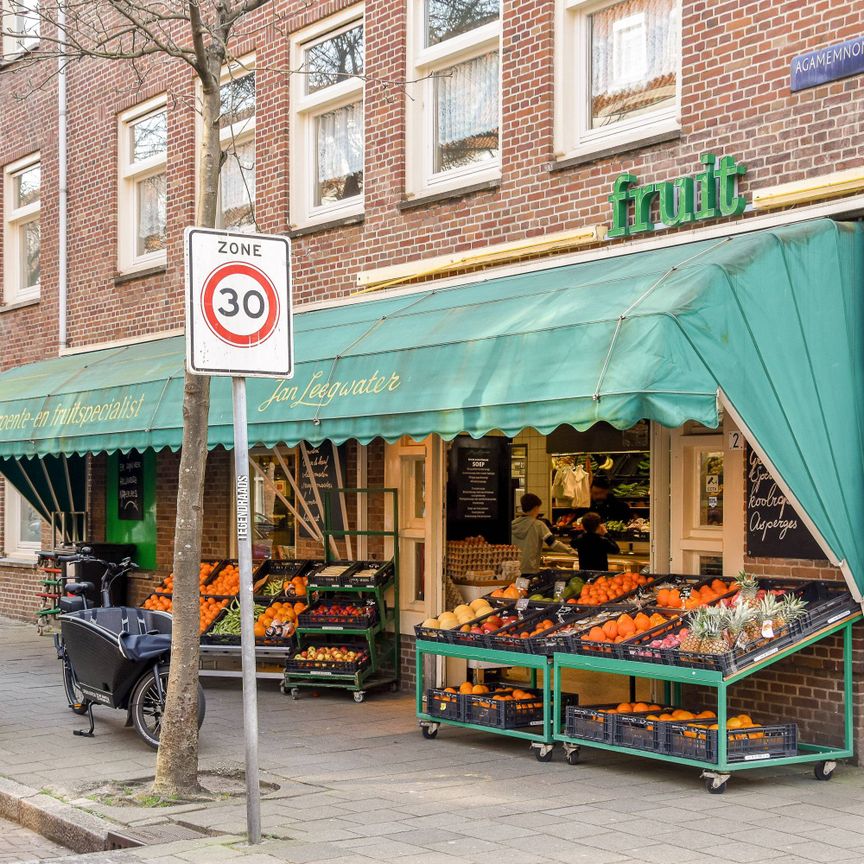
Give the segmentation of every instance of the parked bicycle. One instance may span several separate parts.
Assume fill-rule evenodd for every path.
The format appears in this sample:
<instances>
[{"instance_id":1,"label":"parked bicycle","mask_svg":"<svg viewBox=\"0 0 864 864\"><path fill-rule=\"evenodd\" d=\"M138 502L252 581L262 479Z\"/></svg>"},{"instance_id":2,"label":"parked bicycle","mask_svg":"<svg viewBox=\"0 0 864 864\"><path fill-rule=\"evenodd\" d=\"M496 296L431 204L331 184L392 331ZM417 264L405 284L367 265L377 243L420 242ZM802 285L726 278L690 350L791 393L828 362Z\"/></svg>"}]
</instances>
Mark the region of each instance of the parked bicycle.
<instances>
[{"instance_id":1,"label":"parked bicycle","mask_svg":"<svg viewBox=\"0 0 864 864\"><path fill-rule=\"evenodd\" d=\"M127 726L132 725L145 742L154 749L158 747L166 697L171 641L171 616L164 612L110 605L110 584L138 567L129 558L113 563L94 558L89 547L83 547L80 554L59 557L62 562L73 563L89 560L105 567L100 586L102 607L90 605L86 597L95 590L91 582L66 582L66 596L60 599L60 635L54 635L58 658L63 662L63 682L69 706L76 714L89 716L89 730L74 730L73 734L92 737L94 732L93 706L99 704L127 711ZM206 706L203 689L198 685L198 726L203 722Z\"/></svg>"}]
</instances>

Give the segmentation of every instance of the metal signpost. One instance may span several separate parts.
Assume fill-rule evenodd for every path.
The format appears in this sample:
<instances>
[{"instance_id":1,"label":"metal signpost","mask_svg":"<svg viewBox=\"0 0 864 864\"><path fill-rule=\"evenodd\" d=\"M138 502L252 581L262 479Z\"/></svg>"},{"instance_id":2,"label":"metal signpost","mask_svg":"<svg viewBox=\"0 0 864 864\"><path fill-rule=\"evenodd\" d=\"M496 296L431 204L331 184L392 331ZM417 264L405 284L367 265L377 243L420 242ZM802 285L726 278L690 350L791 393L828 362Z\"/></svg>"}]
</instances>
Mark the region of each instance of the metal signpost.
<instances>
[{"instance_id":1,"label":"metal signpost","mask_svg":"<svg viewBox=\"0 0 864 864\"><path fill-rule=\"evenodd\" d=\"M250 845L260 842L261 834L258 744L257 689L254 630L249 463L246 404L246 376L289 378L293 377L293 333L290 276L290 240L280 236L233 234L215 230L187 228L185 234L186 290L186 369L192 374L232 377L237 546L240 578L241 646L247 794L247 834Z\"/></svg>"}]
</instances>

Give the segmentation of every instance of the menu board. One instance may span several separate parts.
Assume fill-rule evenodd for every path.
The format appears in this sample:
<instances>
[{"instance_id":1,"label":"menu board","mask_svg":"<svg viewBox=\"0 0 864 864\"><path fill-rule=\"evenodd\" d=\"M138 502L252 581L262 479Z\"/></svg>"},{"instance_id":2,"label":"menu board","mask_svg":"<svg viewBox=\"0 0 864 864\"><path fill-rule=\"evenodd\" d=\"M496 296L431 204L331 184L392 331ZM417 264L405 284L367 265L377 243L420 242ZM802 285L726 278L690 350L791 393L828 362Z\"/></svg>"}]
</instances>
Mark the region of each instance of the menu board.
<instances>
[{"instance_id":1,"label":"menu board","mask_svg":"<svg viewBox=\"0 0 864 864\"><path fill-rule=\"evenodd\" d=\"M747 528L747 554L751 557L762 557L808 559L823 559L825 555L756 453L748 447L747 454L747 504L746 508Z\"/></svg>"},{"instance_id":2,"label":"menu board","mask_svg":"<svg viewBox=\"0 0 864 864\"><path fill-rule=\"evenodd\" d=\"M497 454L485 448L463 448L458 451L457 466L460 482L457 493L456 519L487 520L497 519L499 504L499 485L497 467Z\"/></svg>"},{"instance_id":3,"label":"menu board","mask_svg":"<svg viewBox=\"0 0 864 864\"><path fill-rule=\"evenodd\" d=\"M140 453L134 450L124 454L119 454L118 461L118 519L129 521L139 521L144 519L144 476L143 459Z\"/></svg>"},{"instance_id":4,"label":"menu board","mask_svg":"<svg viewBox=\"0 0 864 864\"><path fill-rule=\"evenodd\" d=\"M324 506L329 496L330 527L334 530L344 530L345 526L338 493L333 492L340 487L334 454L338 452L343 480L346 463L346 450L344 445L334 450L332 442L328 440L316 447L305 445L312 474L310 474L302 452L298 453L299 475L299 490L320 529L324 529ZM300 536L316 539L299 524ZM305 520L307 516L305 508L299 507L299 511ZM316 485L321 504L319 508L315 493Z\"/></svg>"},{"instance_id":5,"label":"menu board","mask_svg":"<svg viewBox=\"0 0 864 864\"><path fill-rule=\"evenodd\" d=\"M509 543L513 504L512 497L510 440L500 436L490 436L475 440L467 436L457 436L448 449L447 512L447 538L455 540L481 536L489 543Z\"/></svg>"}]
</instances>

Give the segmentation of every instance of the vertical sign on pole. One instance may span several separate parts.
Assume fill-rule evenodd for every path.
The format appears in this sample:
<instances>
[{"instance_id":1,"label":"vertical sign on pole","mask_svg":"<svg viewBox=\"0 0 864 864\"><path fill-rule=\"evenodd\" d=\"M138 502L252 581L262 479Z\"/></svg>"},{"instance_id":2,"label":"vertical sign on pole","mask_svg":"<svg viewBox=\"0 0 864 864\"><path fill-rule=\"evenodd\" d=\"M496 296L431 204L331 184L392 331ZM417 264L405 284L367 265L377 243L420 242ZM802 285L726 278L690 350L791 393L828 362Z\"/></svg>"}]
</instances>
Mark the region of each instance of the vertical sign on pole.
<instances>
[{"instance_id":1,"label":"vertical sign on pole","mask_svg":"<svg viewBox=\"0 0 864 864\"><path fill-rule=\"evenodd\" d=\"M293 332L290 275L290 240L279 236L237 234L187 227L185 234L186 292L186 369L192 374L232 377L237 546L240 576L241 643L247 796L247 836L251 845L261 841L257 700L252 585L251 509L245 379L249 376L288 378L293 377Z\"/></svg>"}]
</instances>

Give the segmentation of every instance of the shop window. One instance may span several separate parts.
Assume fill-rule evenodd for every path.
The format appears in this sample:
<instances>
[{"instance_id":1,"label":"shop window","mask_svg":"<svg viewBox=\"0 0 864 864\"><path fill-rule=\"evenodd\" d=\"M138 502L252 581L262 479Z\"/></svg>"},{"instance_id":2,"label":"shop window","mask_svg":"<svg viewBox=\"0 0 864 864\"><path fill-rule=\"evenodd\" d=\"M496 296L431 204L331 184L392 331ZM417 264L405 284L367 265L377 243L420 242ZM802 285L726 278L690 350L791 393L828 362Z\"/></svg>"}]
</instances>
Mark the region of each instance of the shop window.
<instances>
[{"instance_id":1,"label":"shop window","mask_svg":"<svg viewBox=\"0 0 864 864\"><path fill-rule=\"evenodd\" d=\"M679 129L681 25L680 0L558 0L556 63L556 155L563 158Z\"/></svg>"},{"instance_id":2,"label":"shop window","mask_svg":"<svg viewBox=\"0 0 864 864\"><path fill-rule=\"evenodd\" d=\"M4 497L4 517L5 540L4 544L6 557L19 559L35 563L35 554L41 547L41 532L43 521L38 511L21 495L10 484L6 483Z\"/></svg>"},{"instance_id":3,"label":"shop window","mask_svg":"<svg viewBox=\"0 0 864 864\"><path fill-rule=\"evenodd\" d=\"M500 173L500 47L501 29L499 0L481 0L469 3L464 0L409 0L409 79L413 82L407 91L408 157L408 191L414 194L444 190L498 177Z\"/></svg>"},{"instance_id":4,"label":"shop window","mask_svg":"<svg viewBox=\"0 0 864 864\"><path fill-rule=\"evenodd\" d=\"M223 72L221 89L220 142L225 158L221 169L217 213L217 227L238 231L252 231L256 229L255 210L256 176L255 125L256 113L256 76L253 68L255 58L247 57Z\"/></svg>"},{"instance_id":5,"label":"shop window","mask_svg":"<svg viewBox=\"0 0 864 864\"><path fill-rule=\"evenodd\" d=\"M5 220L4 291L3 301L7 304L39 298L41 275L41 163L37 153L7 167L5 174L5 188L6 216Z\"/></svg>"},{"instance_id":6,"label":"shop window","mask_svg":"<svg viewBox=\"0 0 864 864\"><path fill-rule=\"evenodd\" d=\"M291 173L291 221L293 225L312 224L361 213L364 205L364 105L365 39L362 7L353 7L301 31L292 38L292 67L301 72L291 76Z\"/></svg>"},{"instance_id":7,"label":"shop window","mask_svg":"<svg viewBox=\"0 0 864 864\"><path fill-rule=\"evenodd\" d=\"M38 3L34 0L0 0L0 23L2 23L2 55L6 60L31 50L38 45L40 33Z\"/></svg>"},{"instance_id":8,"label":"shop window","mask_svg":"<svg viewBox=\"0 0 864 864\"><path fill-rule=\"evenodd\" d=\"M164 96L121 114L119 132L120 195L118 215L119 235L119 269L124 272L161 265L166 262L167 228L167 113Z\"/></svg>"},{"instance_id":9,"label":"shop window","mask_svg":"<svg viewBox=\"0 0 864 864\"><path fill-rule=\"evenodd\" d=\"M293 486L288 477L286 470L296 477L296 455L293 450L280 448L278 454L271 450L251 452L250 458L258 470L252 471L253 533L253 559L290 559L296 556L296 526L292 508L297 506Z\"/></svg>"}]
</instances>

